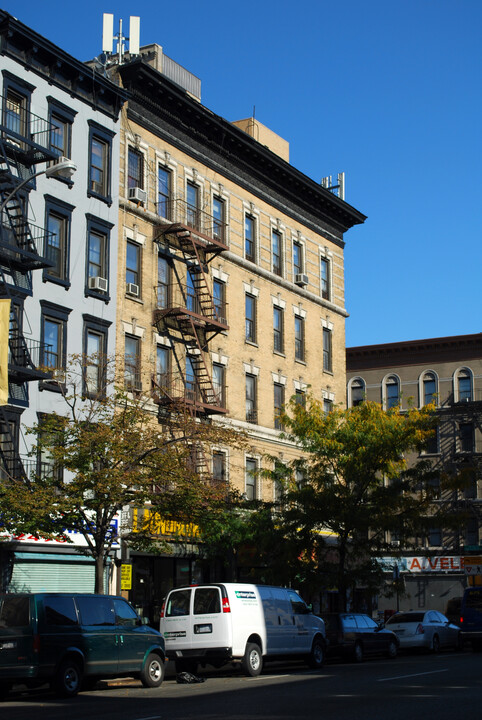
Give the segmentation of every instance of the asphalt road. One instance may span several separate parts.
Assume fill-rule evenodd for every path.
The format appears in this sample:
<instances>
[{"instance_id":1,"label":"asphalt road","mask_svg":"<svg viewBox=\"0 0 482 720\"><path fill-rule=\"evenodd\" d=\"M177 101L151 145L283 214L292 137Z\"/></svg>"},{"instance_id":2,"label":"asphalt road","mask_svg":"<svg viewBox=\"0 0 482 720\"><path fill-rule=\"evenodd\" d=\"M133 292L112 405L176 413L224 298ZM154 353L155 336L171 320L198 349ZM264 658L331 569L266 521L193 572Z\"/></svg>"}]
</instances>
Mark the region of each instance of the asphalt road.
<instances>
[{"instance_id":1,"label":"asphalt road","mask_svg":"<svg viewBox=\"0 0 482 720\"><path fill-rule=\"evenodd\" d=\"M445 652L437 655L402 655L394 660L378 659L368 660L361 664L330 662L320 671L307 670L302 664L270 664L259 678L247 678L235 670L204 672L205 683L193 685L178 685L173 677L167 678L160 689L143 689L137 681L126 680L113 683L100 683L97 690L83 693L69 701L57 699L48 689L12 693L0 706L0 717L9 720L168 720L199 718L206 720L238 720L255 719L308 720L321 718L327 720L445 720L478 714L482 697L482 653L467 651L460 653Z\"/></svg>"}]
</instances>

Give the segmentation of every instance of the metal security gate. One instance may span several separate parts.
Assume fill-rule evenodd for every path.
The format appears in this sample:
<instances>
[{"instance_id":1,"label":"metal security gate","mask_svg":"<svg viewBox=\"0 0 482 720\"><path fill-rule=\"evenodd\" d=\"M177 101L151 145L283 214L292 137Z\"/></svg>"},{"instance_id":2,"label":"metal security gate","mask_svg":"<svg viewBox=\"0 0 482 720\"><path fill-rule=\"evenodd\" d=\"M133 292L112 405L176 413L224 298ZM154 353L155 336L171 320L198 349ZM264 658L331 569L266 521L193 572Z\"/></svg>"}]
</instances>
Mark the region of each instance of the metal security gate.
<instances>
[{"instance_id":1,"label":"metal security gate","mask_svg":"<svg viewBox=\"0 0 482 720\"><path fill-rule=\"evenodd\" d=\"M90 558L80 556L52 554L14 553L14 565L10 582L8 588L8 592L94 592L95 580L95 564Z\"/></svg>"}]
</instances>

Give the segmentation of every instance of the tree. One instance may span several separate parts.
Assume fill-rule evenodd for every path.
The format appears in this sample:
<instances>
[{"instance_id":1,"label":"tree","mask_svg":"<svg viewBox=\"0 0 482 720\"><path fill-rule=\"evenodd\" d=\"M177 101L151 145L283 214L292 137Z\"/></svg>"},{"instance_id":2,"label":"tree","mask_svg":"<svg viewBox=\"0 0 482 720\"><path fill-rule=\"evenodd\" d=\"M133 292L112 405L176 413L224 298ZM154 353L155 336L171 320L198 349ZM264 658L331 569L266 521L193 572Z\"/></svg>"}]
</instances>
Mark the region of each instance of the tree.
<instances>
[{"instance_id":1,"label":"tree","mask_svg":"<svg viewBox=\"0 0 482 720\"><path fill-rule=\"evenodd\" d=\"M207 422L201 422L187 412L179 412L161 427L158 422L152 400L143 396L133 397L115 386L112 378L106 385L106 394L86 394L89 365L81 358L73 358L62 386L66 413L45 415L36 426L28 430L36 438L31 452L39 461L35 478L25 482L13 478L5 481L0 491L0 508L4 528L11 532L27 530L45 536L64 535L66 530L73 530L84 536L86 543L85 552L95 560L95 592L103 592L104 568L113 543L117 538L112 526L115 516L127 506L141 507L148 503L169 518L189 522L220 496L220 490L200 474L195 452L212 443L233 444L238 434ZM147 533L136 533L136 542L148 541ZM127 530L124 540L132 539Z\"/></svg>"},{"instance_id":2,"label":"tree","mask_svg":"<svg viewBox=\"0 0 482 720\"><path fill-rule=\"evenodd\" d=\"M384 411L378 403L366 402L347 410L335 409L326 415L321 403L311 398L306 406L292 401L282 419L285 429L285 436L299 447L303 455L285 467L285 490L277 510L278 525L291 549L288 563L292 574L311 586L323 575L327 587L338 587L340 609L346 609L348 589L359 583L374 590L382 584L383 571L375 559L388 552L394 554L389 542L389 533L396 533L405 549L430 527L447 520L450 509L435 502L439 480L447 486L456 483L458 479L438 477L429 461L418 456L435 430L434 408L430 406L401 412L397 407ZM411 452L413 456L410 464L406 458Z\"/></svg>"}]
</instances>

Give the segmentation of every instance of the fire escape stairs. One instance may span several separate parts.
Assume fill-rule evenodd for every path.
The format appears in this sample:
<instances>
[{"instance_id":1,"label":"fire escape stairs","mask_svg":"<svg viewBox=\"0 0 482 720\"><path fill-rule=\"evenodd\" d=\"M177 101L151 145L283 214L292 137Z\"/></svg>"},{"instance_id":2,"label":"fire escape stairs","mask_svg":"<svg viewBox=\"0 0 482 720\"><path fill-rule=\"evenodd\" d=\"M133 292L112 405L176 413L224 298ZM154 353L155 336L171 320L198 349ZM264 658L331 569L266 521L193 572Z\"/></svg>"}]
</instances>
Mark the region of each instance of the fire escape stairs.
<instances>
[{"instance_id":1,"label":"fire escape stairs","mask_svg":"<svg viewBox=\"0 0 482 720\"><path fill-rule=\"evenodd\" d=\"M11 432L9 419L5 410L5 406L0 406L0 459L3 467L0 470L0 476L4 472L9 479L27 481L28 479L23 463L17 450L15 440Z\"/></svg>"}]
</instances>

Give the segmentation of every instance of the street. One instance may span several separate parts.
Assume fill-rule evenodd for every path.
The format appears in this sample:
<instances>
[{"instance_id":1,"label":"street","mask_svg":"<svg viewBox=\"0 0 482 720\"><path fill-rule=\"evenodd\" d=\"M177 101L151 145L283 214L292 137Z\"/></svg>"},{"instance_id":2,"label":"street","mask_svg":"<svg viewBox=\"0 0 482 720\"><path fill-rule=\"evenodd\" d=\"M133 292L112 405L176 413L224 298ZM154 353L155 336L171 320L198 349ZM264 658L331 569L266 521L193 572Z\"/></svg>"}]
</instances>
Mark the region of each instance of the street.
<instances>
[{"instance_id":1,"label":"street","mask_svg":"<svg viewBox=\"0 0 482 720\"><path fill-rule=\"evenodd\" d=\"M204 672L205 682L201 684L183 685L177 683L172 675L166 678L159 690L143 689L138 682L127 680L114 683L100 683L97 690L83 693L71 700L59 700L47 689L14 692L0 706L2 716L11 720L31 720L33 713L36 720L98 720L170 720L201 717L207 720L259 718L307 719L322 718L326 720L400 720L426 718L428 714L441 720L473 714L480 702L482 683L482 653L473 653L467 648L463 653L446 652L435 655L401 655L394 660L376 659L359 664L331 661L320 671L311 671L301 664L276 663L268 666L259 678L247 678L235 669Z\"/></svg>"}]
</instances>

